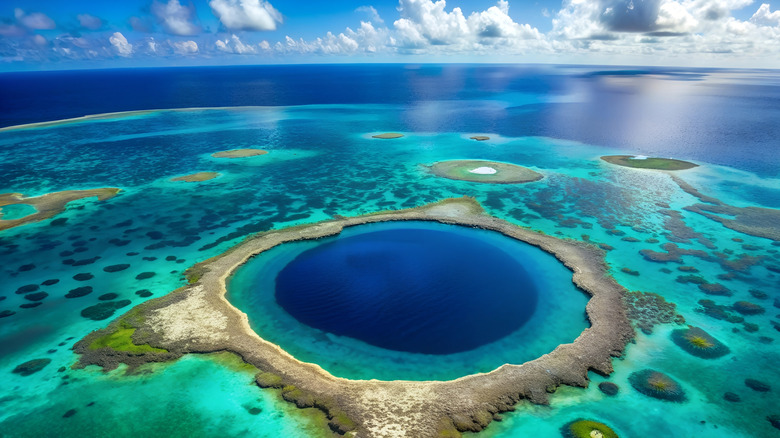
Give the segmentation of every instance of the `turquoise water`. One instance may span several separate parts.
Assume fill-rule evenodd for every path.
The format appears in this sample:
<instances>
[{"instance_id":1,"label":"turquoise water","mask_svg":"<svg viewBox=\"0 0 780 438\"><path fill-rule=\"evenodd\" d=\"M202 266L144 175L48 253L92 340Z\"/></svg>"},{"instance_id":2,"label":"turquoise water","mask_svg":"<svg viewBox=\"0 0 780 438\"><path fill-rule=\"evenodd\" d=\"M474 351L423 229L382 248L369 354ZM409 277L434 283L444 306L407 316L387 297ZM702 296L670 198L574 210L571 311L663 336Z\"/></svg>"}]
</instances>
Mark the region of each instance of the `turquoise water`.
<instances>
[{"instance_id":1,"label":"turquoise water","mask_svg":"<svg viewBox=\"0 0 780 438\"><path fill-rule=\"evenodd\" d=\"M2 219L7 220L13 220L22 218L37 212L36 208L34 206L27 204L13 204L0 207L0 212Z\"/></svg>"},{"instance_id":2,"label":"turquoise water","mask_svg":"<svg viewBox=\"0 0 780 438\"><path fill-rule=\"evenodd\" d=\"M491 231L466 229L465 233L452 226L430 223L391 223L371 224L345 229L338 238L345 239L374 232L415 229L464 233L471 238L477 237L486 244L506 252L513 260L533 275L532 282L539 295L535 311L522 327L495 341L464 352L448 354L429 354L395 351L378 347L351 337L335 335L301 323L282 308L274 297L276 275L302 253L337 238L328 238L323 241L296 242L278 246L254 258L235 272L228 285L228 299L240 309L248 313L251 325L262 337L281 346L299 360L316 363L336 376L354 379L405 380L448 380L479 372L488 372L506 363L524 363L551 351L559 344L572 342L588 325L584 312L588 297L571 283L571 273L551 255L537 248ZM471 290L472 297L484 294L481 290Z\"/></svg>"},{"instance_id":3,"label":"turquoise water","mask_svg":"<svg viewBox=\"0 0 780 438\"><path fill-rule=\"evenodd\" d=\"M75 201L56 219L0 232L0 264L3 274L0 309L16 313L0 320L0 370L6 383L0 387L0 431L46 426L67 436L112 432L132 404L171 403L165 391L182 386L173 397L182 409L171 413L171 418L193 419L193 429L207 428L202 417L238 433L246 426L263 422L272 430L293 430L304 420L284 407L249 417L233 397L267 397L240 375L208 359L187 359L148 376L127 378L115 373L105 376L94 370L68 371L78 392L63 389L57 369L70 366L75 359L69 349L74 341L109 322L84 319L79 313L107 292L132 302L127 308L186 284L181 274L188 266L226 250L250 233L344 215L411 207L453 196L474 196L493 215L555 236L608 244L614 248L605 255L615 278L629 289L658 293L676 304L689 323L703 328L728 346L733 353L716 360L699 359L682 351L669 338L670 327L657 327L651 335L639 334L609 379L622 387L618 397L608 399L593 385L587 389L565 388L552 397L552 407L524 406L488 428L484 435L549 434L576 416L600 419L628 437L681 431L682 436L774 436L766 415L776 414L780 353L777 347L778 276L767 268L778 264L778 248L765 239L744 235L682 208L698 202L662 173L615 167L600 161L598 156L629 151L543 137L505 137L488 132L436 132L437 121L447 116L435 108L398 105L357 104L155 113L140 116L0 133L0 161L3 171L0 192L19 192L32 196L59 190L117 186L123 190L116 198L100 203L90 200ZM401 363L385 377L368 364L341 360L358 354L365 346L328 339L300 328L288 333L293 355L329 353L316 361L334 373L365 378L397 378L405 372L413 378L448 378L494 367L503 353L517 362L510 346L499 348L480 359L455 360L440 375L420 376L418 366ZM732 297L704 295L695 284L677 283L679 264L647 262L638 250L655 249L672 239L660 202L681 213L683 222L714 243L714 250L695 239L676 243L682 248L720 253L732 261L740 254L759 256L740 272L717 261L683 255L683 264L696 267L707 281L723 283L734 293ZM703 166L677 174L703 192L737 206L772 206L772 199L745 195L780 188L778 179L702 162ZM521 185L486 185L436 178L421 165L447 159L488 159L524 165L546 175L542 181ZM687 390L690 402L680 405L665 403L639 395L626 383L629 373L649 366L672 375ZM764 306L764 314L744 316L758 331L700 313L701 298L727 307L742 299ZM270 151L268 155L237 160L211 159L213 151L254 146ZM42 356L53 360L44 370L26 377L10 373L16 365ZM168 178L198 171L217 171L222 177L202 183L173 183ZM20 308L33 302L15 291L32 283L49 294L36 308ZM102 423L88 413L86 395L106 393L100 416L116 419ZM757 378L774 386L771 392L759 393L745 387L744 378ZM139 427L163 427L152 412L135 417ZM370 135L391 130L407 134L398 140L375 140ZM71 289L90 285L94 292L78 298L64 298ZM290 327L280 320L254 324L263 336L264 327ZM19 426L21 413L42 412L31 424ZM737 404L722 399L727 390L741 395ZM489 142L476 142L467 138L480 133L492 136ZM103 267L129 263L126 270L106 272ZM292 255L280 246L275 264ZM216 377L234 391L209 386ZM563 322L581 322L582 310ZM79 411L68 419L61 416L71 407ZM764 291L768 298L757 299L750 290ZM72 278L79 273L92 274L87 281ZM638 277L621 271L623 267L639 272ZM380 364L395 361L389 353ZM128 401L110 404L109 398Z\"/></svg>"}]
</instances>

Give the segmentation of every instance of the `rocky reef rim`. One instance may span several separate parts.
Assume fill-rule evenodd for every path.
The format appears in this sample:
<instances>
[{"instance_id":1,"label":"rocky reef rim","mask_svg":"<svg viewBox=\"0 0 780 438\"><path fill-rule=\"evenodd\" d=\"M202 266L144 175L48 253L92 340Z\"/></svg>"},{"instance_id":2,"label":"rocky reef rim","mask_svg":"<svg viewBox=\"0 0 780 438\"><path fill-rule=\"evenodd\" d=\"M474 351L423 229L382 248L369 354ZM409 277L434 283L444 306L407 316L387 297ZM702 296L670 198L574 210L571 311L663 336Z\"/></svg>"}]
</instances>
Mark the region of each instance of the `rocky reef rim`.
<instances>
[{"instance_id":1,"label":"rocky reef rim","mask_svg":"<svg viewBox=\"0 0 780 438\"><path fill-rule=\"evenodd\" d=\"M606 375L613 371L611 358L619 356L634 333L622 301L626 290L610 277L600 249L580 242L564 240L526 229L489 215L472 198L456 198L405 210L381 212L354 217L338 217L328 221L265 232L253 236L222 254L193 266L186 273L191 284L138 306L114 321L105 329L93 332L75 345L74 350L81 355L76 368L95 364L111 370L123 362L133 368L145 363L173 360L185 354L230 351L262 371L255 376L258 386L279 388L284 399L301 407L315 407L327 413L333 431L368 437L412 436L433 437L441 434L483 430L501 412L510 411L522 398L541 405L549 403L549 396L560 385L586 387L590 370ZM592 324L571 343L560 345L551 352L531 361L516 365L506 364L488 373L471 375L448 381L402 381L350 380L333 376L315 364L300 362L278 346L263 339L250 328L247 316L231 305L225 297L227 280L237 268L258 253L287 242L325 237L340 233L343 228L366 223L409 220L438 222L492 230L538 247L552 254L573 271L572 282L592 296L585 309ZM114 335L119 330L124 330L121 344L95 341ZM129 340L132 345L152 347L143 352L122 350Z\"/></svg>"}]
</instances>

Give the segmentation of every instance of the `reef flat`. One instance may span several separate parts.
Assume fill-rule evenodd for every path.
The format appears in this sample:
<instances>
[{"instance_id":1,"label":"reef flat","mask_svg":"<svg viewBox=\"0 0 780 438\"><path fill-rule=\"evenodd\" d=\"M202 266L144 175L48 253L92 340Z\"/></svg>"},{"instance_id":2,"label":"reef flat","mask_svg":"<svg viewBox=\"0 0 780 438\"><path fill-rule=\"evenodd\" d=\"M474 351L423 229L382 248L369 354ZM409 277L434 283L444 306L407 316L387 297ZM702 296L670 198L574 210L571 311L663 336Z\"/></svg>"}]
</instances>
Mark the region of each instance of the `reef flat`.
<instances>
[{"instance_id":1,"label":"reef flat","mask_svg":"<svg viewBox=\"0 0 780 438\"><path fill-rule=\"evenodd\" d=\"M507 163L483 160L450 160L446 161L439 161L427 167L432 174L449 179L474 182L497 184L511 184L531 182L540 180L544 177L542 174L531 169L518 165Z\"/></svg>"},{"instance_id":2,"label":"reef flat","mask_svg":"<svg viewBox=\"0 0 780 438\"><path fill-rule=\"evenodd\" d=\"M608 163L625 167L668 171L683 170L698 167L698 165L687 161L666 158L646 157L641 157L629 155L616 155L612 156L602 156L601 159Z\"/></svg>"},{"instance_id":3,"label":"reef flat","mask_svg":"<svg viewBox=\"0 0 780 438\"><path fill-rule=\"evenodd\" d=\"M404 135L399 133L383 133L381 134L373 135L372 138L379 139L394 139L404 137Z\"/></svg>"},{"instance_id":4,"label":"reef flat","mask_svg":"<svg viewBox=\"0 0 780 438\"><path fill-rule=\"evenodd\" d=\"M2 219L2 215L0 215L0 231L26 224L41 221L52 217L64 211L66 205L70 202L81 199L93 197L97 197L98 201L103 201L118 195L120 188L97 188L99 189L77 190L71 190L49 193L39 196L29 198L20 193L8 193L0 194L0 207L12 205L28 205L34 207L37 212L15 219Z\"/></svg>"},{"instance_id":5,"label":"reef flat","mask_svg":"<svg viewBox=\"0 0 780 438\"><path fill-rule=\"evenodd\" d=\"M109 371L124 362L133 369L145 363L172 360L185 354L224 351L236 353L246 362L262 370L255 378L258 386L279 388L284 399L301 407L315 407L327 413L333 431L368 437L414 436L418 437L457 436L459 432L482 430L502 412L510 411L521 398L541 405L549 402L549 394L561 385L588 386L588 370L607 375L613 371L611 358L619 356L634 333L622 300L627 291L609 276L603 251L589 244L561 239L526 229L489 215L472 198L452 198L412 209L382 212L354 217L337 217L328 221L259 233L218 256L195 265L186 272L190 285L136 307L101 330L91 333L74 346L74 351L81 355L76 367L98 365ZM456 380L416 382L404 381L350 380L334 377L315 364L300 362L279 347L261 338L251 328L247 317L225 299L227 280L233 272L255 255L284 243L336 235L346 227L384 221L431 221L491 230L538 247L554 255L573 272L572 282L592 296L585 309L591 324L573 343L560 345L551 352L531 361L518 365L506 364L488 373L467 376Z\"/></svg>"},{"instance_id":6,"label":"reef flat","mask_svg":"<svg viewBox=\"0 0 780 438\"><path fill-rule=\"evenodd\" d=\"M199 172L191 174L172 178L171 177L170 181L175 182L183 181L184 182L201 182L211 180L221 175L217 172Z\"/></svg>"},{"instance_id":7,"label":"reef flat","mask_svg":"<svg viewBox=\"0 0 780 438\"><path fill-rule=\"evenodd\" d=\"M212 157L217 158L241 158L257 156L264 155L268 153L268 151L260 149L248 148L242 149L236 149L221 151L211 154Z\"/></svg>"}]
</instances>

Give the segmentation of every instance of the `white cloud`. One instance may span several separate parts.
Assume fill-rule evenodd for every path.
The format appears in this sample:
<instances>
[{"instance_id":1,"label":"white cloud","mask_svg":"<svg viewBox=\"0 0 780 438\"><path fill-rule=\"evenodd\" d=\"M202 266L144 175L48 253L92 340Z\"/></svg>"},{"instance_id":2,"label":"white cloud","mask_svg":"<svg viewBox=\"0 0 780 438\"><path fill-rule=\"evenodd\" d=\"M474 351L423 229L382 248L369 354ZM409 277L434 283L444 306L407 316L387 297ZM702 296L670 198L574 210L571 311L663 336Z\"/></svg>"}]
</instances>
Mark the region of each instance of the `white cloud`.
<instances>
[{"instance_id":1,"label":"white cloud","mask_svg":"<svg viewBox=\"0 0 780 438\"><path fill-rule=\"evenodd\" d=\"M103 21L98 17L94 16L90 14L80 14L76 16L82 28L92 30L96 30L103 26Z\"/></svg>"},{"instance_id":2,"label":"white cloud","mask_svg":"<svg viewBox=\"0 0 780 438\"><path fill-rule=\"evenodd\" d=\"M129 43L122 33L116 31L109 39L110 44L114 47L118 55L123 57L127 57L131 56L133 49L133 45Z\"/></svg>"},{"instance_id":3,"label":"white cloud","mask_svg":"<svg viewBox=\"0 0 780 438\"><path fill-rule=\"evenodd\" d=\"M179 0L171 0L167 3L161 3L155 0L152 4L151 10L162 26L165 31L170 34L184 36L196 35L202 31L201 27L196 22L197 17L194 6L191 2L188 7L180 4Z\"/></svg>"},{"instance_id":4,"label":"white cloud","mask_svg":"<svg viewBox=\"0 0 780 438\"><path fill-rule=\"evenodd\" d=\"M211 0L209 4L214 14L227 29L236 30L270 31L277 29L277 23L282 23L282 15L268 2L264 0Z\"/></svg>"},{"instance_id":5,"label":"white cloud","mask_svg":"<svg viewBox=\"0 0 780 438\"><path fill-rule=\"evenodd\" d=\"M776 10L773 12L770 11L770 4L763 3L759 8L753 16L751 17L750 22L760 26L780 26L780 10Z\"/></svg>"},{"instance_id":6,"label":"white cloud","mask_svg":"<svg viewBox=\"0 0 780 438\"><path fill-rule=\"evenodd\" d=\"M174 41L170 42L170 44L176 54L183 55L190 55L198 53L199 49L197 43L194 41L190 40L188 41Z\"/></svg>"},{"instance_id":7,"label":"white cloud","mask_svg":"<svg viewBox=\"0 0 780 438\"><path fill-rule=\"evenodd\" d=\"M354 11L358 12L365 13L368 17L371 22L379 24L384 24L384 20L380 16L377 10L372 6L360 6Z\"/></svg>"},{"instance_id":8,"label":"white cloud","mask_svg":"<svg viewBox=\"0 0 780 438\"><path fill-rule=\"evenodd\" d=\"M261 47L243 43L237 35L233 34L229 39L222 40L218 40L214 43L218 50L228 53L241 54L257 54L260 48Z\"/></svg>"},{"instance_id":9,"label":"white cloud","mask_svg":"<svg viewBox=\"0 0 780 438\"><path fill-rule=\"evenodd\" d=\"M56 26L55 22L45 14L36 12L27 14L20 8L15 8L14 13L15 17L18 22L29 29L36 30L47 30L54 29Z\"/></svg>"}]
</instances>

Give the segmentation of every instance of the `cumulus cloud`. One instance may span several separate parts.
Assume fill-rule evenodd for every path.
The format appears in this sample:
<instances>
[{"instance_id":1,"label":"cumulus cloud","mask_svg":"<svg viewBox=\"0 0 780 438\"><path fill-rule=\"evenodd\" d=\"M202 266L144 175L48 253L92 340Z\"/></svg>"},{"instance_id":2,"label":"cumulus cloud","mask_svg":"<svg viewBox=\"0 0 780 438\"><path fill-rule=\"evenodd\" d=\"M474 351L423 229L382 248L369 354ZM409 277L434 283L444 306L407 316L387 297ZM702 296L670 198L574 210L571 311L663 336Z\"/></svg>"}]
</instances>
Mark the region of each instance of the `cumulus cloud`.
<instances>
[{"instance_id":1,"label":"cumulus cloud","mask_svg":"<svg viewBox=\"0 0 780 438\"><path fill-rule=\"evenodd\" d=\"M277 29L277 24L282 22L282 15L268 2L264 0L211 0L209 4L214 14L226 29L233 30L270 31Z\"/></svg>"},{"instance_id":2,"label":"cumulus cloud","mask_svg":"<svg viewBox=\"0 0 780 438\"><path fill-rule=\"evenodd\" d=\"M80 14L76 16L82 28L90 30L96 30L102 27L103 23L102 19L99 18L90 14Z\"/></svg>"},{"instance_id":3,"label":"cumulus cloud","mask_svg":"<svg viewBox=\"0 0 780 438\"><path fill-rule=\"evenodd\" d=\"M131 56L133 49L133 45L129 43L123 34L119 32L115 32L109 39L110 44L113 46L119 56L126 57Z\"/></svg>"},{"instance_id":4,"label":"cumulus cloud","mask_svg":"<svg viewBox=\"0 0 780 438\"><path fill-rule=\"evenodd\" d=\"M365 13L368 17L371 22L379 24L384 24L384 20L380 16L377 10L372 6L360 6L354 11L356 12Z\"/></svg>"},{"instance_id":5,"label":"cumulus cloud","mask_svg":"<svg viewBox=\"0 0 780 438\"><path fill-rule=\"evenodd\" d=\"M170 43L175 53L181 55L190 55L198 53L199 50L198 45L195 41L190 40L188 41L174 41Z\"/></svg>"},{"instance_id":6,"label":"cumulus cloud","mask_svg":"<svg viewBox=\"0 0 780 438\"><path fill-rule=\"evenodd\" d=\"M202 31L201 27L197 22L197 17L194 5L191 3L186 6L182 5L178 0L171 0L167 3L161 3L156 0L152 3L151 11L167 33L175 35L186 36L196 35Z\"/></svg>"},{"instance_id":7,"label":"cumulus cloud","mask_svg":"<svg viewBox=\"0 0 780 438\"><path fill-rule=\"evenodd\" d=\"M28 14L19 8L14 9L14 15L18 23L32 30L47 30L54 29L56 26L55 22L45 14L37 12Z\"/></svg>"},{"instance_id":8,"label":"cumulus cloud","mask_svg":"<svg viewBox=\"0 0 780 438\"><path fill-rule=\"evenodd\" d=\"M760 26L780 26L780 10L770 11L770 4L763 3L759 8L754 15L750 18L750 22Z\"/></svg>"},{"instance_id":9,"label":"cumulus cloud","mask_svg":"<svg viewBox=\"0 0 780 438\"><path fill-rule=\"evenodd\" d=\"M244 54L257 54L262 47L260 44L256 46L242 42L237 35L233 34L230 38L222 40L217 40L215 43L216 48L221 52L238 54L246 55Z\"/></svg>"}]
</instances>

